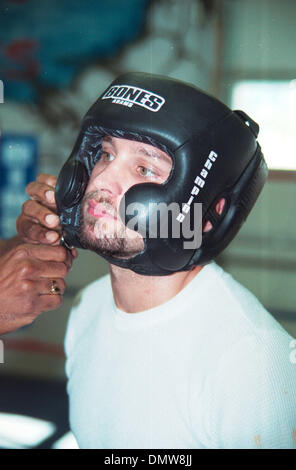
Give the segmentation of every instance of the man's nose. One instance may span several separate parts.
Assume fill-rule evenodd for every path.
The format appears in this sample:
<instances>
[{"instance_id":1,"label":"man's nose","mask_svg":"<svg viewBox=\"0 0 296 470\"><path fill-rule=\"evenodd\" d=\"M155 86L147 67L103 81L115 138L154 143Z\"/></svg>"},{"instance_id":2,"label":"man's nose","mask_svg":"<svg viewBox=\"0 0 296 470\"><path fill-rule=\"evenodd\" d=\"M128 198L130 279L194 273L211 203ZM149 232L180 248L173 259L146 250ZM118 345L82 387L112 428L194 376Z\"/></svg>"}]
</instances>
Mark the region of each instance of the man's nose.
<instances>
[{"instance_id":1,"label":"man's nose","mask_svg":"<svg viewBox=\"0 0 296 470\"><path fill-rule=\"evenodd\" d=\"M124 191L124 185L122 184L123 180L123 169L118 161L114 160L107 165L99 175L97 175L94 182L97 187L102 193L106 193L106 196L112 197L114 198L120 196Z\"/></svg>"}]
</instances>

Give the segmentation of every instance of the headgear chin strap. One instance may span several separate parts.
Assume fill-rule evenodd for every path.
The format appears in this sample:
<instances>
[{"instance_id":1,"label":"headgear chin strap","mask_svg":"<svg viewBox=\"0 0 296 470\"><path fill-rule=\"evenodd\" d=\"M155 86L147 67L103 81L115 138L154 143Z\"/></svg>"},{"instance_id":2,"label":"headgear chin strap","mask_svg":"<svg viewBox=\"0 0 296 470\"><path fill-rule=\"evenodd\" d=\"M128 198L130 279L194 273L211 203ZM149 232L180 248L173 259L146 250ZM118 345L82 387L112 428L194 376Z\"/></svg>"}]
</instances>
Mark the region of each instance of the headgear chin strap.
<instances>
[{"instance_id":1,"label":"headgear chin strap","mask_svg":"<svg viewBox=\"0 0 296 470\"><path fill-rule=\"evenodd\" d=\"M173 202L179 204L181 209L177 219L181 225L188 216L196 229L200 227L200 220L195 219L194 202L202 203L203 222L209 220L213 227L207 234L203 234L201 246L197 248L184 249L184 237L175 238L169 229L167 238L150 238L144 230L145 249L129 259L122 259L102 254L109 262L143 275L168 275L178 271L186 271L197 265L204 265L221 253L234 237L249 214L266 180L268 170L257 139L259 126L242 111L232 111L222 103L193 86L171 78L143 73L128 73L117 78L103 93L86 114L82 123L82 128L72 152L59 174L55 195L61 222L64 232L64 242L69 246L83 247L79 238L80 206L93 168L101 156L101 140L106 135L139 141L156 146L171 156L173 165L170 175L165 184L143 183L132 186L125 194L125 206L135 202L141 204L144 209L138 213L139 227L147 227L152 214L147 209L149 204L154 203L156 208L162 202L168 206ZM214 207L222 197L226 202L222 213L219 217ZM122 217L126 225L131 218L126 213Z\"/></svg>"}]
</instances>

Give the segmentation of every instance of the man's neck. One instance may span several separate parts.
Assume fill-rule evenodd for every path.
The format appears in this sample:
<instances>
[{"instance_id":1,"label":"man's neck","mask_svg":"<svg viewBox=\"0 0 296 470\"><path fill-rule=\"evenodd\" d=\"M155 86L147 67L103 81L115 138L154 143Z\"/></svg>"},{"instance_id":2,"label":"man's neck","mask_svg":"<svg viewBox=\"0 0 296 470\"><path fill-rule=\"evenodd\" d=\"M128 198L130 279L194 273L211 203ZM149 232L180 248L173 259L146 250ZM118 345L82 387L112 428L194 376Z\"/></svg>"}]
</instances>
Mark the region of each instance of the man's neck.
<instances>
[{"instance_id":1,"label":"man's neck","mask_svg":"<svg viewBox=\"0 0 296 470\"><path fill-rule=\"evenodd\" d=\"M122 268L109 263L112 289L115 303L118 308L128 313L135 313L153 308L166 302L175 296L199 273L202 268L201 266L197 266L188 271L184 271L172 274L168 276L146 276L137 274L130 270Z\"/></svg>"}]
</instances>

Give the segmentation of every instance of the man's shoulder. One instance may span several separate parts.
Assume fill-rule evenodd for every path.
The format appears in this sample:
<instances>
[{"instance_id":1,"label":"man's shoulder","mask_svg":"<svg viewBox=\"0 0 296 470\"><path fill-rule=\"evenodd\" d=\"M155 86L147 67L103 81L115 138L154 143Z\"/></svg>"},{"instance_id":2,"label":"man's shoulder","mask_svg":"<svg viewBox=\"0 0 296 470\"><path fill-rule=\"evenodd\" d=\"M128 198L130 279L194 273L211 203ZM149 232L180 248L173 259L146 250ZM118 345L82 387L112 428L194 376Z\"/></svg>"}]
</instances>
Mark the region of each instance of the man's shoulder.
<instances>
[{"instance_id":1,"label":"man's shoulder","mask_svg":"<svg viewBox=\"0 0 296 470\"><path fill-rule=\"evenodd\" d=\"M261 390L267 392L263 384L271 386L286 380L291 380L296 386L296 378L295 369L289 360L290 348L292 337L272 316L252 293L220 268L219 273L223 286L218 288L224 291L227 300L225 310L229 315L227 319L232 321L227 329L233 332L232 336L226 343L217 363L216 371L220 373L221 383L225 381L225 376L235 377L241 385L246 379L245 386L247 390L247 383L259 386L260 381L262 386Z\"/></svg>"},{"instance_id":2,"label":"man's shoulder","mask_svg":"<svg viewBox=\"0 0 296 470\"><path fill-rule=\"evenodd\" d=\"M268 311L256 296L247 288L241 284L219 266L212 262L209 270L212 284L216 296L211 296L210 302L217 305L217 319L218 323L228 322L233 332L237 329L237 333L241 332L243 336L249 334L256 336L260 336L265 332L269 330L284 331L282 327Z\"/></svg>"}]
</instances>

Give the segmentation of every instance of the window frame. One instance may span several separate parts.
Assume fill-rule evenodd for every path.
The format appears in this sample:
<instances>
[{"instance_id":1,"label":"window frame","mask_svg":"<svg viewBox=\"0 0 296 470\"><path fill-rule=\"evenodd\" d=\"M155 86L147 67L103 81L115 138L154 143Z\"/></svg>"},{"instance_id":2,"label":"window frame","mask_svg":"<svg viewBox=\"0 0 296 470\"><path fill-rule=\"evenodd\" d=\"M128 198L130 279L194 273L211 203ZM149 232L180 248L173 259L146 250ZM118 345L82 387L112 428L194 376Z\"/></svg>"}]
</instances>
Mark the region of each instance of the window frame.
<instances>
[{"instance_id":1,"label":"window frame","mask_svg":"<svg viewBox=\"0 0 296 470\"><path fill-rule=\"evenodd\" d=\"M289 70L249 70L248 73L240 70L233 70L230 72L224 72L223 77L223 82L221 89L222 100L231 107L232 90L237 82L254 80L259 81L285 81L296 80L295 71ZM270 169L268 175L268 181L287 182L296 182L296 170L274 169Z\"/></svg>"}]
</instances>

